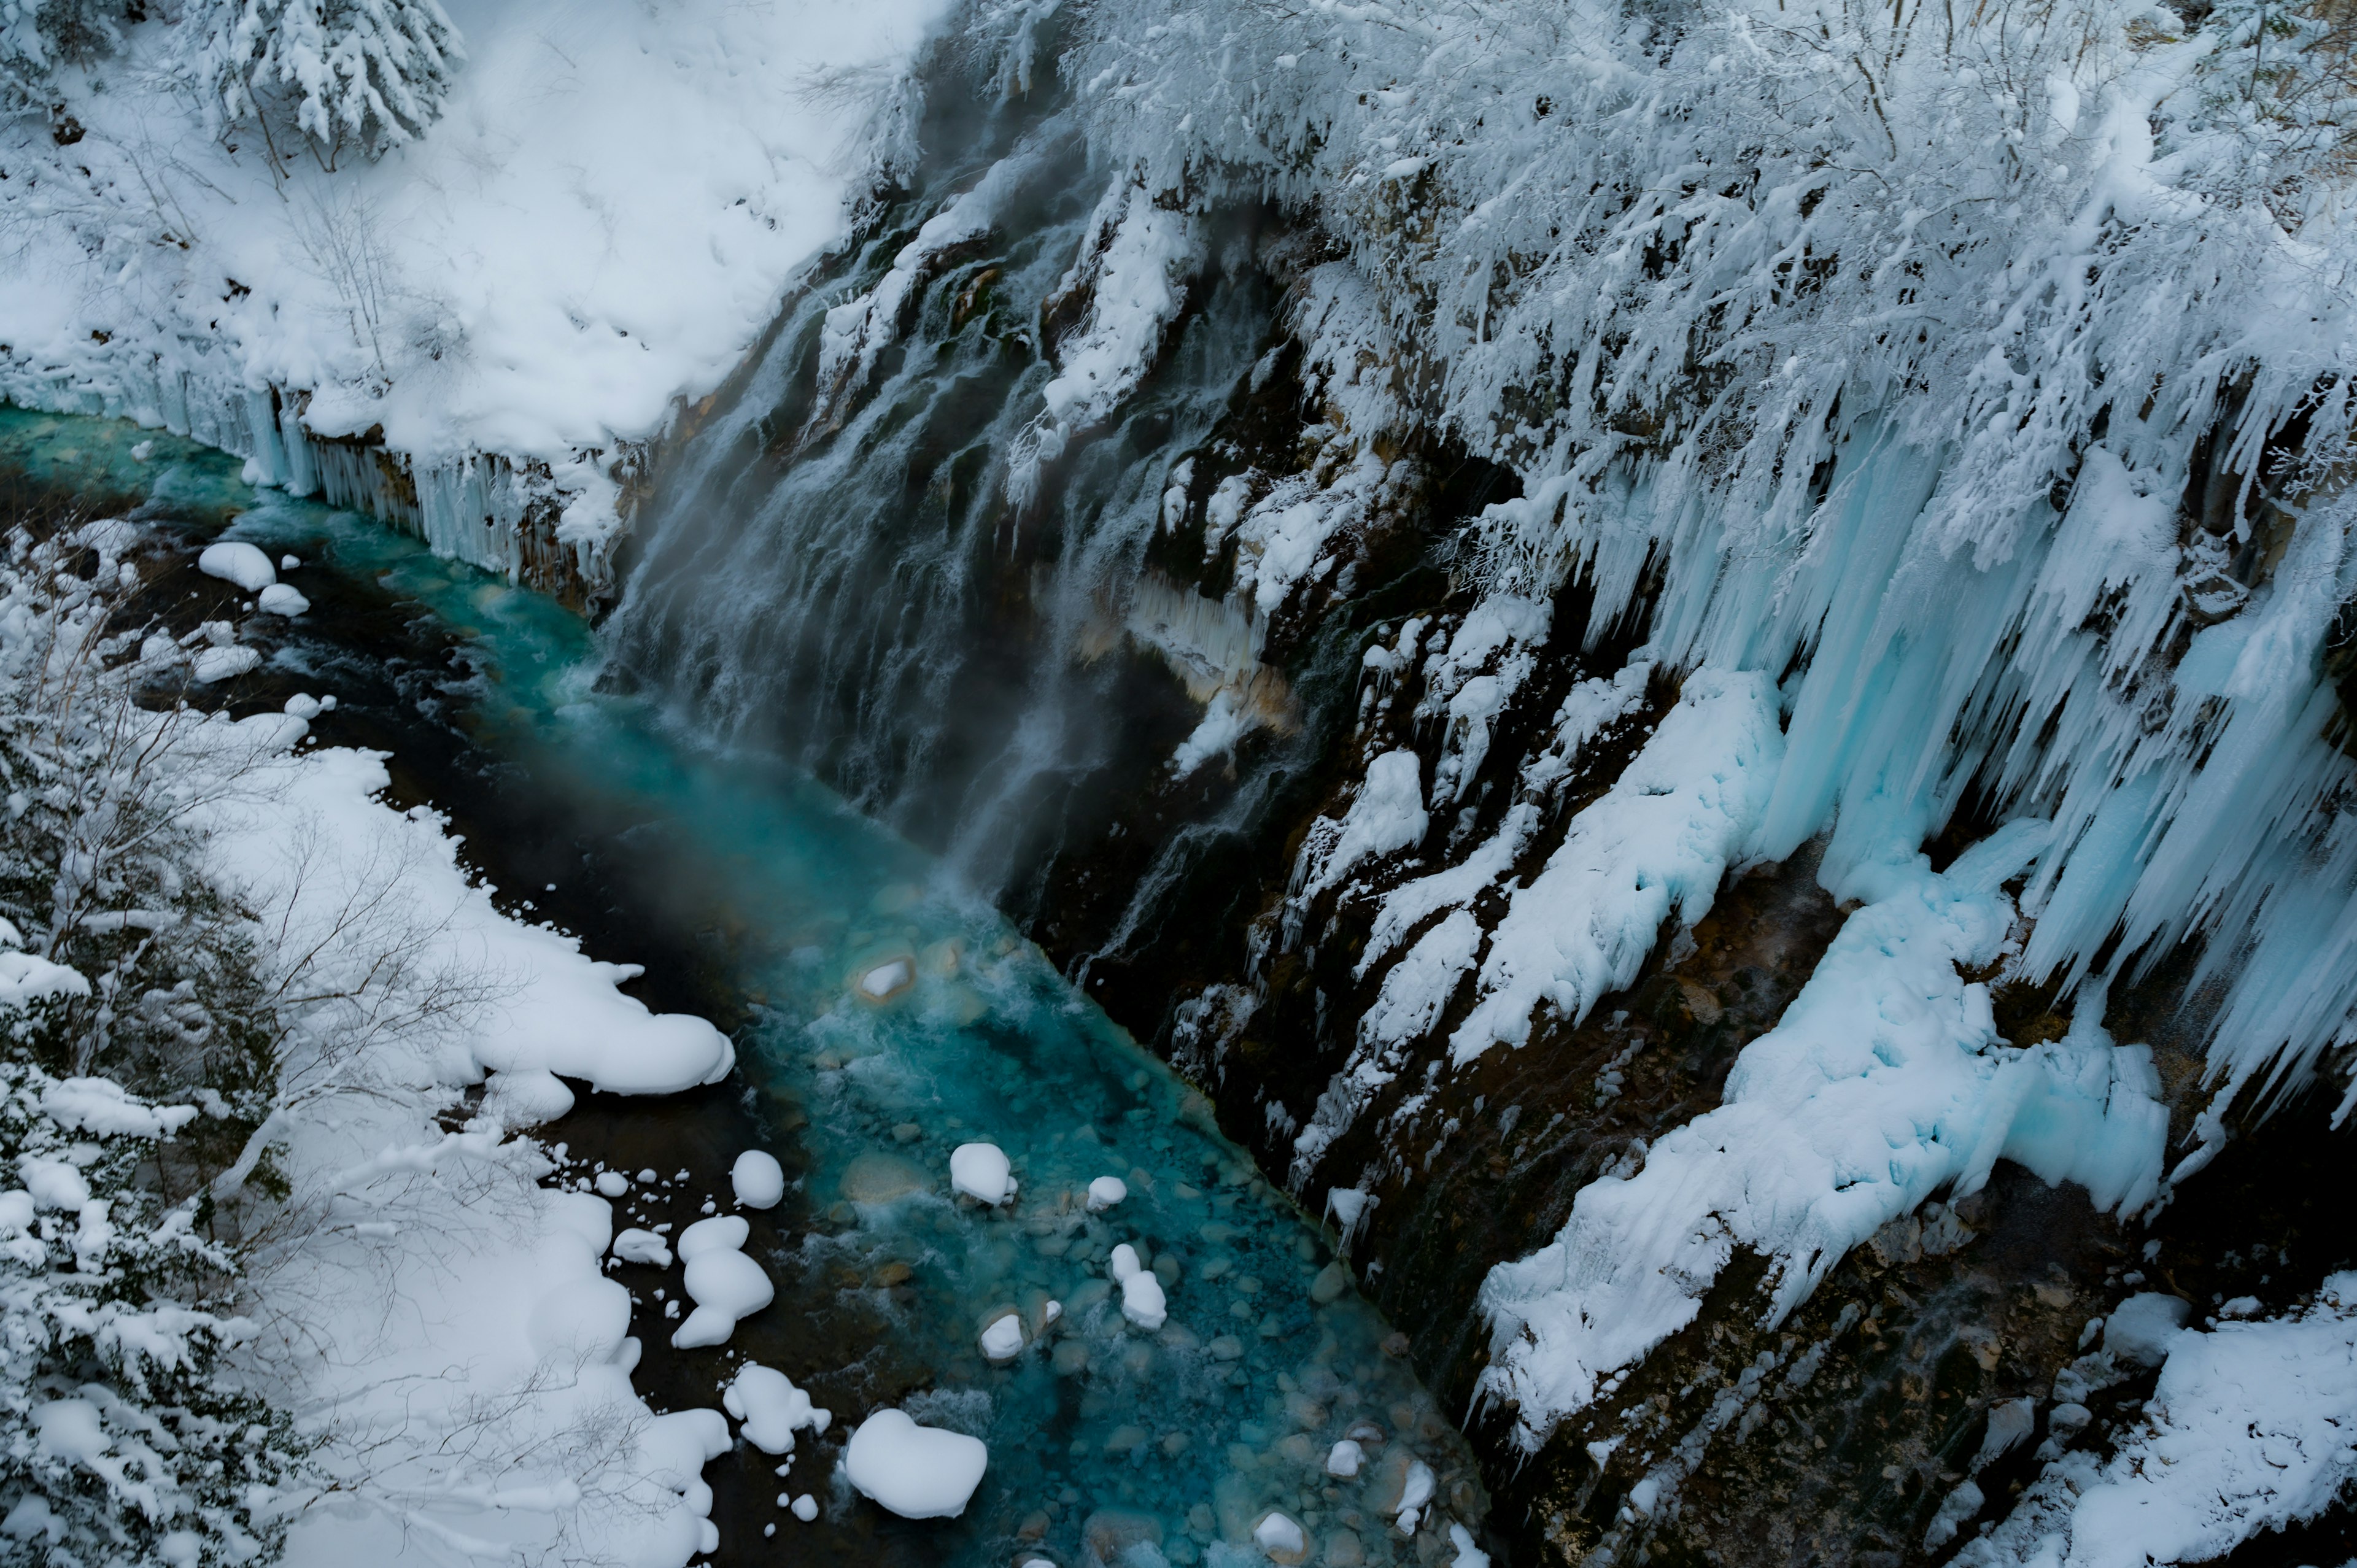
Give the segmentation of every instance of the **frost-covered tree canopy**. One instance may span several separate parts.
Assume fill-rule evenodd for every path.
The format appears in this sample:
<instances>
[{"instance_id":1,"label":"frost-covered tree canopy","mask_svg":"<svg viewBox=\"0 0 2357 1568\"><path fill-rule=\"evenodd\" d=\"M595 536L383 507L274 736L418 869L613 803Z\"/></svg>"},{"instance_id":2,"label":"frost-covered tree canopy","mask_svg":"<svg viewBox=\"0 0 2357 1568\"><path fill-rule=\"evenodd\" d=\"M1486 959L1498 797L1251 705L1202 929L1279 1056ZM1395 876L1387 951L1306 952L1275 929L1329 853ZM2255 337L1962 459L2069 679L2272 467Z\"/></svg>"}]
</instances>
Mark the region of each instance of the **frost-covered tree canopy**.
<instances>
[{"instance_id":1,"label":"frost-covered tree canopy","mask_svg":"<svg viewBox=\"0 0 2357 1568\"><path fill-rule=\"evenodd\" d=\"M1652 659L1785 676L1792 753L1746 853L1773 860L1833 828L1829 884L1921 843L1966 800L2052 822L2029 879L2028 972L2076 982L2118 954L2141 966L2211 931L2199 980L2224 982L2217 1070L2235 1083L2299 1081L2325 1050L2357 1038L2357 833L2327 657L2357 582L2349 473L2357 363L2350 217L2352 32L2341 3L2170 7L2133 0L1980 6L1772 3L1214 5L1098 0L1065 62L1101 159L1124 179L1196 209L1263 197L1286 203L1340 254L1300 277L1291 305L1312 392L1354 435L1438 428L1522 475L1525 498L1490 508L1464 541L1467 562L1512 637L1448 663L1437 702L1474 678L1488 714L1512 702L1556 591L1577 581L1598 594L1586 637L1645 627Z\"/></svg>"},{"instance_id":2,"label":"frost-covered tree canopy","mask_svg":"<svg viewBox=\"0 0 2357 1568\"><path fill-rule=\"evenodd\" d=\"M465 59L464 43L437 0L204 0L191 11L203 37L194 64L225 135L246 124L258 128L278 157L292 152L274 139L289 134L308 139L330 167L348 151L372 158L421 134L438 117L454 72Z\"/></svg>"}]
</instances>

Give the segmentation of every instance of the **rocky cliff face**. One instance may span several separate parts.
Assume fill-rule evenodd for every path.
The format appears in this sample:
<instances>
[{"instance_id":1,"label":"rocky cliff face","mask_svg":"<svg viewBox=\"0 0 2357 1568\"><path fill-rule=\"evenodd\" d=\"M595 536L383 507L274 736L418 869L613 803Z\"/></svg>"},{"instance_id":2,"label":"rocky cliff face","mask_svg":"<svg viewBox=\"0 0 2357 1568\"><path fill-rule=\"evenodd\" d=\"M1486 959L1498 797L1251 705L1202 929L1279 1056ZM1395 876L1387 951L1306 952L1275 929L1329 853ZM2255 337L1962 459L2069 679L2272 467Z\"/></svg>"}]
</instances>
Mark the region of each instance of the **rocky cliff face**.
<instances>
[{"instance_id":1,"label":"rocky cliff face","mask_svg":"<svg viewBox=\"0 0 2357 1568\"><path fill-rule=\"evenodd\" d=\"M1443 6L1425 26L1200 7L1156 22L1110 5L1080 21L1059 97L935 103L942 157L804 297L665 473L612 634L621 667L726 736L777 741L997 900L1089 994L1200 1084L1269 1178L1335 1225L1357 1275L1477 1435L1515 1562L1996 1563L2103 1477L2134 1472L2169 1420L2160 1351L2115 1321L2192 1312L2207 1327L2309 1312L2357 1246L2330 1204L2357 879L2343 626L2356 584L2339 348L2276 334L2309 297L2263 263L2273 224L2219 178L2234 137L2202 85L2246 37L2209 15L2169 38L2100 4L2077 15L2085 49L1844 16L1906 79L1833 82L1803 107L1750 14L1613 18L1577 50L1535 10ZM2094 180L2072 147L2233 214L2242 274L2107 205L2073 229L2043 185ZM2230 1497L2190 1560L2339 1530L2331 1489L2277 1516ZM2096 59L2147 81L2153 143L2087 140ZM1473 48L1529 101L1460 102L1450 61ZM1955 143L1986 113L1992 148L2045 113L2040 167ZM2053 70L2029 101L1955 94L2033 56ZM1938 231L1936 266L1886 228L1902 187ZM2145 335L2127 295L2188 300L2184 335ZM1774 147L1720 132L1773 123Z\"/></svg>"}]
</instances>

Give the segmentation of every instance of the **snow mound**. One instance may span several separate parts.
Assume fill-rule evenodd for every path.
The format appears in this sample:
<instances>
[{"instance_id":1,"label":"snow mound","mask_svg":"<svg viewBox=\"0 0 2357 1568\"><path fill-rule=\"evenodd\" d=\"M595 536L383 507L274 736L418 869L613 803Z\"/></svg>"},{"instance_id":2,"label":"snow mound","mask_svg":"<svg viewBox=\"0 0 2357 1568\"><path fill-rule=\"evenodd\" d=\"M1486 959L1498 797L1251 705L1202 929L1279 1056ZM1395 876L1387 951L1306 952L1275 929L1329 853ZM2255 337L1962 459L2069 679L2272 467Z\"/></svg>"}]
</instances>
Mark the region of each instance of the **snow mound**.
<instances>
[{"instance_id":1,"label":"snow mound","mask_svg":"<svg viewBox=\"0 0 2357 1568\"><path fill-rule=\"evenodd\" d=\"M960 1434L921 1426L901 1410L887 1409L872 1415L853 1433L845 1455L845 1473L856 1489L891 1512L910 1519L952 1518L961 1515L986 1470L989 1452L981 1440Z\"/></svg>"},{"instance_id":2,"label":"snow mound","mask_svg":"<svg viewBox=\"0 0 2357 1568\"><path fill-rule=\"evenodd\" d=\"M1128 1194L1126 1184L1118 1176L1105 1176L1092 1179L1087 1190L1086 1207L1090 1212L1100 1212L1116 1206L1125 1201Z\"/></svg>"},{"instance_id":3,"label":"snow mound","mask_svg":"<svg viewBox=\"0 0 2357 1568\"><path fill-rule=\"evenodd\" d=\"M273 584L261 589L256 599L257 607L263 612L287 618L298 617L309 611L310 602L303 594L289 585Z\"/></svg>"},{"instance_id":4,"label":"snow mound","mask_svg":"<svg viewBox=\"0 0 2357 1568\"><path fill-rule=\"evenodd\" d=\"M954 1192L971 1197L986 1205L996 1206L1012 1199L1017 1189L1007 1155L996 1144L978 1142L962 1144L952 1151L950 1161L952 1185Z\"/></svg>"},{"instance_id":5,"label":"snow mound","mask_svg":"<svg viewBox=\"0 0 2357 1568\"><path fill-rule=\"evenodd\" d=\"M806 1392L797 1388L783 1373L754 1362L747 1362L723 1392L722 1404L726 1412L742 1423L741 1436L762 1452L774 1455L791 1453L795 1445L794 1432L803 1429L823 1434L831 1423L831 1412L813 1405Z\"/></svg>"},{"instance_id":6,"label":"snow mound","mask_svg":"<svg viewBox=\"0 0 2357 1568\"><path fill-rule=\"evenodd\" d=\"M1123 1292L1123 1313L1126 1319L1149 1332L1160 1329L1167 1319L1167 1299L1158 1277L1143 1267L1134 1248L1125 1243L1114 1246L1110 1256L1110 1270Z\"/></svg>"},{"instance_id":7,"label":"snow mound","mask_svg":"<svg viewBox=\"0 0 2357 1568\"><path fill-rule=\"evenodd\" d=\"M1012 1360L1020 1354L1024 1345L1022 1320L1017 1313L1010 1311L994 1318L982 1331L979 1337L979 1345L986 1359L995 1363Z\"/></svg>"},{"instance_id":8,"label":"snow mound","mask_svg":"<svg viewBox=\"0 0 2357 1568\"><path fill-rule=\"evenodd\" d=\"M2144 1366L2158 1366L2167 1359L2170 1344L2190 1321L2190 1305L2179 1297L2156 1293L2145 1293L2127 1297L2110 1316L2104 1327L2103 1348L2114 1355Z\"/></svg>"},{"instance_id":9,"label":"snow mound","mask_svg":"<svg viewBox=\"0 0 2357 1568\"><path fill-rule=\"evenodd\" d=\"M731 1182L736 1202L741 1207L758 1209L771 1208L783 1199L786 1185L783 1171L776 1158L764 1151L749 1150L741 1153L731 1167Z\"/></svg>"},{"instance_id":10,"label":"snow mound","mask_svg":"<svg viewBox=\"0 0 2357 1568\"><path fill-rule=\"evenodd\" d=\"M1261 1518L1253 1528L1253 1539L1273 1562L1284 1564L1301 1563L1308 1556L1308 1539L1302 1525L1282 1512L1271 1511Z\"/></svg>"},{"instance_id":11,"label":"snow mound","mask_svg":"<svg viewBox=\"0 0 2357 1568\"><path fill-rule=\"evenodd\" d=\"M610 1250L611 1255L619 1261L660 1268L668 1268L673 1260L673 1253L660 1234L643 1229L632 1228L620 1231L615 1238Z\"/></svg>"},{"instance_id":12,"label":"snow mound","mask_svg":"<svg viewBox=\"0 0 2357 1568\"><path fill-rule=\"evenodd\" d=\"M770 1304L774 1297L774 1286L759 1265L737 1251L716 1251L687 1261L683 1273L685 1291L697 1305L671 1338L675 1348L704 1348L726 1344L739 1321Z\"/></svg>"},{"instance_id":13,"label":"snow mound","mask_svg":"<svg viewBox=\"0 0 2357 1568\"><path fill-rule=\"evenodd\" d=\"M197 652L192 661L194 679L200 683L215 683L241 676L259 667L262 661L262 654L253 648L242 646L208 647Z\"/></svg>"},{"instance_id":14,"label":"snow mound","mask_svg":"<svg viewBox=\"0 0 2357 1568\"><path fill-rule=\"evenodd\" d=\"M683 1262L707 1253L741 1249L749 1238L749 1222L740 1216L719 1216L694 1222L681 1232L675 1248Z\"/></svg>"},{"instance_id":15,"label":"snow mound","mask_svg":"<svg viewBox=\"0 0 2357 1568\"><path fill-rule=\"evenodd\" d=\"M230 582L249 593L258 593L276 583L276 574L267 555L253 544L234 541L221 541L206 546L198 558L199 569L205 575Z\"/></svg>"}]
</instances>

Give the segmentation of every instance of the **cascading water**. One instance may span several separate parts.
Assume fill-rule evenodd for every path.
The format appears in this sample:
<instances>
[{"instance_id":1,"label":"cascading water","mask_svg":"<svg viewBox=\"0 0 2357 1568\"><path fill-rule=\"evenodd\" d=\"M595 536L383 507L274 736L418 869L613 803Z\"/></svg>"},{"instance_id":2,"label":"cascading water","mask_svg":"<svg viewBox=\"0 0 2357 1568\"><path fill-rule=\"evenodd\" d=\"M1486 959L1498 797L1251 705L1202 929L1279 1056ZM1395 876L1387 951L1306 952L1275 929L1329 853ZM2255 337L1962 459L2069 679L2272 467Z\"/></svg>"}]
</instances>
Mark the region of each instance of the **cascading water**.
<instances>
[{"instance_id":1,"label":"cascading water","mask_svg":"<svg viewBox=\"0 0 2357 1568\"><path fill-rule=\"evenodd\" d=\"M968 114L986 127L970 137L937 129L920 187L848 263L796 299L747 374L690 440L659 487L607 638L614 667L665 696L691 732L788 757L897 828L941 850L966 886L1000 897L1102 808L1105 778L1146 758L1158 764L1197 720L1168 672L1122 653L1146 549L1159 521L1168 454L1201 441L1264 349L1272 301L1241 227L1191 281L1149 266L1167 295L1131 313L1155 372L1101 429L1053 415L1071 386L1101 373L1081 349L1041 342L1092 310L1101 320L1128 303L1103 297L1143 280L1090 273L1122 240L1089 203L1086 165L1069 120L1035 108ZM1231 665L1248 655L1216 648L1196 662Z\"/></svg>"}]
</instances>

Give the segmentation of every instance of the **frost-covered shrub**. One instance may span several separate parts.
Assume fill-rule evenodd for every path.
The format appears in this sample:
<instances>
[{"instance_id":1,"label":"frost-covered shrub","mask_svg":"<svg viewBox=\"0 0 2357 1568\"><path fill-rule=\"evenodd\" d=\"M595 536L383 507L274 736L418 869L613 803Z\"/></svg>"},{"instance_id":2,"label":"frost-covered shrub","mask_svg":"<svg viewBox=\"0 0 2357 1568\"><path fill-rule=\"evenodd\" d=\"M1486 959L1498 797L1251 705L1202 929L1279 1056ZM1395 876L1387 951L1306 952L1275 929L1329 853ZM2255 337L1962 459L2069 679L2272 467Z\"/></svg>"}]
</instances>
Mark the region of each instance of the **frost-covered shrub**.
<instances>
[{"instance_id":1,"label":"frost-covered shrub","mask_svg":"<svg viewBox=\"0 0 2357 1568\"><path fill-rule=\"evenodd\" d=\"M10 1553L50 1563L250 1562L284 1534L268 1503L299 1453L290 1427L224 1360L253 1330L241 1314L241 1260L253 1205L269 1201L269 1181L221 1201L218 1179L249 1147L275 1087L280 1010L259 969L250 917L211 884L188 814L238 780L235 741L186 709L148 710L140 694L173 642L114 625L133 569L59 540L39 542L17 531L0 563L0 1531Z\"/></svg>"},{"instance_id":2,"label":"frost-covered shrub","mask_svg":"<svg viewBox=\"0 0 2357 1568\"><path fill-rule=\"evenodd\" d=\"M304 141L330 169L349 153L371 159L422 134L439 115L455 72L465 60L463 39L436 0L207 0L192 8L189 24L201 31L194 65L210 113L224 135L248 124L260 131L273 157L284 158Z\"/></svg>"},{"instance_id":3,"label":"frost-covered shrub","mask_svg":"<svg viewBox=\"0 0 2357 1568\"><path fill-rule=\"evenodd\" d=\"M53 76L58 67L88 65L113 53L123 44L126 26L142 18L146 11L140 0L0 0L0 113L44 104L52 97Z\"/></svg>"}]
</instances>

